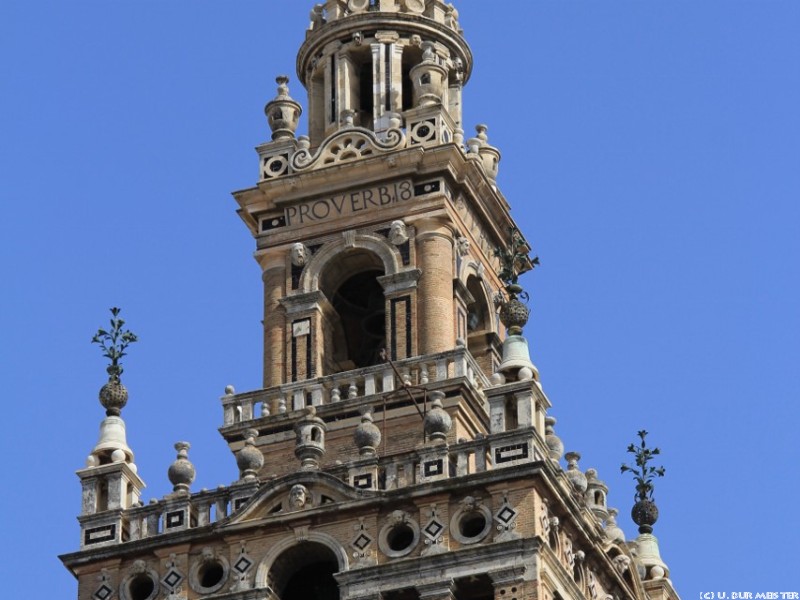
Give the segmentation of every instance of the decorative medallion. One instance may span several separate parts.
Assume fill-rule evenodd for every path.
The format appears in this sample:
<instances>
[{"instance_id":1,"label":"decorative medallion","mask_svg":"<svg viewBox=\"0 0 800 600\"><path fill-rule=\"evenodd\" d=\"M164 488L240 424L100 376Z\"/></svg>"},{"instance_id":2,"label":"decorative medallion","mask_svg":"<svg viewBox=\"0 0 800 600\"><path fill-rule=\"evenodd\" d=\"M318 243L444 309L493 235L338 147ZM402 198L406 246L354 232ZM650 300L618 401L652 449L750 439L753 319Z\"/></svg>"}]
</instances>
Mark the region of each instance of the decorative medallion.
<instances>
[{"instance_id":1,"label":"decorative medallion","mask_svg":"<svg viewBox=\"0 0 800 600\"><path fill-rule=\"evenodd\" d=\"M353 557L357 559L362 559L366 557L368 549L373 544L374 539L366 530L363 519L360 519L358 524L354 525L355 536L349 545L355 550L353 553Z\"/></svg>"},{"instance_id":2,"label":"decorative medallion","mask_svg":"<svg viewBox=\"0 0 800 600\"><path fill-rule=\"evenodd\" d=\"M114 591L110 584L111 583L106 569L102 569L101 574L98 578L101 583L100 587L96 590L92 596L93 600L109 600L114 595Z\"/></svg>"},{"instance_id":3,"label":"decorative medallion","mask_svg":"<svg viewBox=\"0 0 800 600\"><path fill-rule=\"evenodd\" d=\"M518 537L518 534L512 531L516 526L515 522L518 512L508 501L508 497L504 493L502 505L494 515L494 519L498 524L496 527L499 533L494 541L501 541Z\"/></svg>"},{"instance_id":4,"label":"decorative medallion","mask_svg":"<svg viewBox=\"0 0 800 600\"><path fill-rule=\"evenodd\" d=\"M173 565L167 573L161 580L162 584L172 593L179 587L184 578L184 577Z\"/></svg>"},{"instance_id":5,"label":"decorative medallion","mask_svg":"<svg viewBox=\"0 0 800 600\"><path fill-rule=\"evenodd\" d=\"M436 543L441 539L441 535L445 527L434 515L423 528L423 532L431 543Z\"/></svg>"}]
</instances>

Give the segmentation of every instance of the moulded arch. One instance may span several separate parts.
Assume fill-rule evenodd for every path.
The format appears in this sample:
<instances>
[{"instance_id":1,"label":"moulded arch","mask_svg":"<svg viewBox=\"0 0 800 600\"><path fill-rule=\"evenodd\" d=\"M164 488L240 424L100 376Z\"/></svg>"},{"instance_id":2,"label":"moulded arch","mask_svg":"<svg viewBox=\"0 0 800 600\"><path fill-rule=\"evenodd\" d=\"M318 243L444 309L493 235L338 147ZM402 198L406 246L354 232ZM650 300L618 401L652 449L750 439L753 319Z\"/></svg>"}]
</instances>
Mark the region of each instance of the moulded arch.
<instances>
[{"instance_id":1,"label":"moulded arch","mask_svg":"<svg viewBox=\"0 0 800 600\"><path fill-rule=\"evenodd\" d=\"M270 571L274 563L284 552L297 545L304 543L318 543L328 548L336 558L340 572L349 570L349 561L347 552L336 539L329 535L321 532L308 532L301 540L293 536L285 538L272 546L268 552L260 562L255 575L255 584L257 588L264 588L268 586L268 579Z\"/></svg>"},{"instance_id":2,"label":"moulded arch","mask_svg":"<svg viewBox=\"0 0 800 600\"><path fill-rule=\"evenodd\" d=\"M394 275L400 270L399 253L385 238L372 234L356 234L350 244L344 238L324 244L322 248L313 256L306 266L301 277L299 288L304 293L320 290L320 280L328 265L331 261L344 254L359 250L368 252L376 256L382 264L385 275Z\"/></svg>"}]
</instances>

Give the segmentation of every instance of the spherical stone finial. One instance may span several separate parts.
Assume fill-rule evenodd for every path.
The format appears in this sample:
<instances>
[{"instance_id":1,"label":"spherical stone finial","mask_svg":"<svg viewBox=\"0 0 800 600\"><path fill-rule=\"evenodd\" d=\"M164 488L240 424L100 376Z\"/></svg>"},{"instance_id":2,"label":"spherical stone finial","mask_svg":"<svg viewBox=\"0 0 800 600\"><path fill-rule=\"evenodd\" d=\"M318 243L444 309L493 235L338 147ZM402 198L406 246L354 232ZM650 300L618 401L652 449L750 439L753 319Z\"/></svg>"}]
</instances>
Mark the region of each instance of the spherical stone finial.
<instances>
[{"instance_id":1,"label":"spherical stone finial","mask_svg":"<svg viewBox=\"0 0 800 600\"><path fill-rule=\"evenodd\" d=\"M490 378L490 382L493 386L497 386L502 385L506 383L506 379L505 375L501 372L495 372Z\"/></svg>"},{"instance_id":2,"label":"spherical stone finial","mask_svg":"<svg viewBox=\"0 0 800 600\"><path fill-rule=\"evenodd\" d=\"M655 580L661 579L665 577L666 572L664 568L659 565L654 565L650 570L650 579Z\"/></svg>"},{"instance_id":3,"label":"spherical stone finial","mask_svg":"<svg viewBox=\"0 0 800 600\"><path fill-rule=\"evenodd\" d=\"M653 531L653 525L658 521L659 513L656 503L649 499L641 499L636 502L632 508L631 513L632 520L639 526L638 531L643 534L651 534Z\"/></svg>"},{"instance_id":4,"label":"spherical stone finial","mask_svg":"<svg viewBox=\"0 0 800 600\"><path fill-rule=\"evenodd\" d=\"M507 301L503 303L500 312L500 320L507 327L509 335L520 335L524 326L528 321L530 313L530 309L514 295Z\"/></svg>"},{"instance_id":5,"label":"spherical stone finial","mask_svg":"<svg viewBox=\"0 0 800 600\"><path fill-rule=\"evenodd\" d=\"M234 386L229 384L230 385L226 385L224 391L226 395L233 395L235 394L235 390Z\"/></svg>"},{"instance_id":6,"label":"spherical stone finial","mask_svg":"<svg viewBox=\"0 0 800 600\"><path fill-rule=\"evenodd\" d=\"M177 442L174 446L177 451L177 458L170 466L168 470L168 477L173 486L173 491L177 493L189 494L189 485L194 481L196 474L195 468L192 463L188 460L188 451L191 445L187 442Z\"/></svg>"},{"instance_id":7,"label":"spherical stone finial","mask_svg":"<svg viewBox=\"0 0 800 600\"><path fill-rule=\"evenodd\" d=\"M124 462L127 457L125 452L121 449L115 449L111 454L111 459L113 463L117 463Z\"/></svg>"},{"instance_id":8,"label":"spherical stone finial","mask_svg":"<svg viewBox=\"0 0 800 600\"><path fill-rule=\"evenodd\" d=\"M440 442L444 442L452 426L452 419L443 406L444 392L436 391L431 393L432 398L431 407L425 416L424 421L424 431L431 441Z\"/></svg>"},{"instance_id":9,"label":"spherical stone finial","mask_svg":"<svg viewBox=\"0 0 800 600\"><path fill-rule=\"evenodd\" d=\"M100 404L106 409L106 416L120 416L122 408L127 404L128 396L128 391L118 378L110 377L108 382L100 388L99 397Z\"/></svg>"},{"instance_id":10,"label":"spherical stone finial","mask_svg":"<svg viewBox=\"0 0 800 600\"><path fill-rule=\"evenodd\" d=\"M529 381L534 379L534 371L530 368L526 366L519 369L518 374L517 372L517 377L519 381Z\"/></svg>"},{"instance_id":11,"label":"spherical stone finial","mask_svg":"<svg viewBox=\"0 0 800 600\"><path fill-rule=\"evenodd\" d=\"M254 429L248 429L245 433L245 443L244 447L240 449L236 455L236 459L237 465L240 471L240 481L256 481L258 474L264 463L264 456L261 451L256 448L255 442L259 434L258 430Z\"/></svg>"},{"instance_id":12,"label":"spherical stone finial","mask_svg":"<svg viewBox=\"0 0 800 600\"><path fill-rule=\"evenodd\" d=\"M373 422L372 408L370 407L362 412L361 422L356 428L354 434L354 441L359 450L360 456L375 456L376 452L376 448L381 444L382 436L380 429Z\"/></svg>"},{"instance_id":13,"label":"spherical stone finial","mask_svg":"<svg viewBox=\"0 0 800 600\"><path fill-rule=\"evenodd\" d=\"M569 480L572 484L580 493L584 493L586 491L588 484L587 477L579 470L578 463L581 457L580 453L576 452L569 452L565 455L568 465L566 475Z\"/></svg>"},{"instance_id":14,"label":"spherical stone finial","mask_svg":"<svg viewBox=\"0 0 800 600\"><path fill-rule=\"evenodd\" d=\"M562 440L554 433L554 427L557 422L556 418L548 415L545 419L545 442L548 448L549 456L553 461L558 462L564 454L564 446Z\"/></svg>"}]
</instances>

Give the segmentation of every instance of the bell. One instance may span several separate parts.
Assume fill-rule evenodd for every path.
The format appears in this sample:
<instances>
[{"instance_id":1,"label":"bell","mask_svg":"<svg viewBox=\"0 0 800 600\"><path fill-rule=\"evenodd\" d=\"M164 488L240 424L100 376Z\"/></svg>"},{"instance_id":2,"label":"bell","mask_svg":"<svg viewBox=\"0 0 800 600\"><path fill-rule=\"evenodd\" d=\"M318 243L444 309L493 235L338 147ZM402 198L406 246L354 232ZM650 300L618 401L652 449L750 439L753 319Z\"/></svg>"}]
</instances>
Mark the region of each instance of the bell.
<instances>
[{"instance_id":1,"label":"bell","mask_svg":"<svg viewBox=\"0 0 800 600\"><path fill-rule=\"evenodd\" d=\"M120 450L124 452L129 462L133 462L133 453L126 443L126 429L125 424L122 418L117 416L108 416L101 421L100 430L100 434L98 442L92 451L92 455L97 457L103 463L101 457L108 456L116 450Z\"/></svg>"},{"instance_id":2,"label":"bell","mask_svg":"<svg viewBox=\"0 0 800 600\"><path fill-rule=\"evenodd\" d=\"M498 372L506 372L510 370L518 370L524 368L530 369L534 376L538 381L538 371L530 359L528 344L527 340L521 335L508 335L503 343L503 356L502 361L498 368Z\"/></svg>"}]
</instances>

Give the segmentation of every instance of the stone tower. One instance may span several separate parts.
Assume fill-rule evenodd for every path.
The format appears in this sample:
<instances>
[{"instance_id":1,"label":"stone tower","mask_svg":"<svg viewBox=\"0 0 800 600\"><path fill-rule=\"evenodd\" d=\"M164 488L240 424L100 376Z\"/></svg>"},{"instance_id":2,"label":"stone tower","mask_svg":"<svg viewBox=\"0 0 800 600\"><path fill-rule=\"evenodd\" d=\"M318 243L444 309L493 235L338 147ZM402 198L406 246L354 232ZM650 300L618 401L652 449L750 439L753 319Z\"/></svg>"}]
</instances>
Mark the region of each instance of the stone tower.
<instances>
[{"instance_id":1,"label":"stone tower","mask_svg":"<svg viewBox=\"0 0 800 600\"><path fill-rule=\"evenodd\" d=\"M626 542L607 503L607 488L593 468L581 473L578 453L564 453L522 330L528 314L517 276L535 264L496 183L500 154L489 142L485 125L465 137L461 95L474 63L454 7L439 0L329 0L312 8L310 26L297 58L297 76L307 91L308 136L295 135L303 109L290 95L288 76L277 77L277 95L265 106L272 139L258 148L260 178L255 186L235 193L240 216L253 236L264 285L264 389L237 394L230 385L222 398L222 433L235 457L239 477L229 486L192 493L193 469L185 442L176 443L177 458L168 470L174 491L162 499L140 502L142 487L125 434L120 402L108 409L98 443L79 475L83 487L80 550L61 558L78 579L80 600L228 599L233 600L452 600L677 599L649 523L636 541Z\"/></svg>"}]
</instances>

